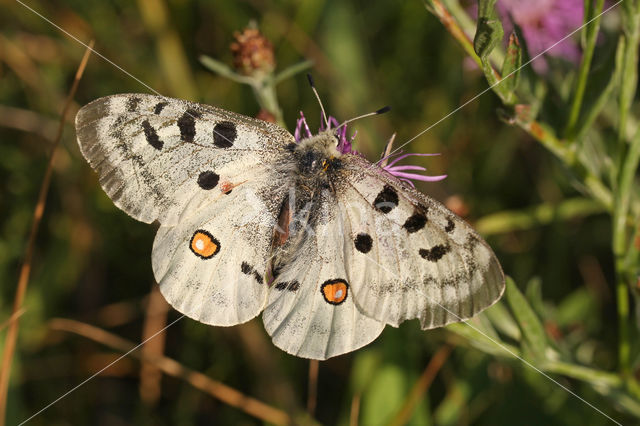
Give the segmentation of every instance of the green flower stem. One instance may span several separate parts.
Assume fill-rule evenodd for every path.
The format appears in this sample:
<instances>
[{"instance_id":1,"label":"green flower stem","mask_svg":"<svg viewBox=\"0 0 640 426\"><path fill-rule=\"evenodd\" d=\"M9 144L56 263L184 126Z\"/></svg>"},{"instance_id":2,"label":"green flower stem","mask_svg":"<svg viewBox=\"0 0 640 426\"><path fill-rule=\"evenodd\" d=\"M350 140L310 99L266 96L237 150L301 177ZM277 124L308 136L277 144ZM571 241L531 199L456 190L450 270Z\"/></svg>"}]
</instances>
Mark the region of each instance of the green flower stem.
<instances>
[{"instance_id":1,"label":"green flower stem","mask_svg":"<svg viewBox=\"0 0 640 426\"><path fill-rule=\"evenodd\" d=\"M549 361L542 364L542 369L547 372L559 374L570 377L593 384L605 385L609 387L616 388L622 387L623 383L620 377L616 374L593 369L573 364L557 361Z\"/></svg>"},{"instance_id":2,"label":"green flower stem","mask_svg":"<svg viewBox=\"0 0 640 426\"><path fill-rule=\"evenodd\" d=\"M563 221L579 217L583 217L595 214L606 212L606 210L600 202L588 198L578 197L565 200L556 205L546 203L522 210L502 211L481 218L474 225L477 231L484 236L492 235L535 228L544 225L557 221Z\"/></svg>"},{"instance_id":3,"label":"green flower stem","mask_svg":"<svg viewBox=\"0 0 640 426\"><path fill-rule=\"evenodd\" d=\"M535 121L527 122L516 119L516 124L537 140L557 157L578 176L589 191L591 195L610 211L613 209L613 197L610 191L602 181L577 162L574 149L561 141L547 125Z\"/></svg>"},{"instance_id":4,"label":"green flower stem","mask_svg":"<svg viewBox=\"0 0 640 426\"><path fill-rule=\"evenodd\" d=\"M628 263L625 261L628 257L629 250L636 251L633 240L629 236L627 220L630 205L631 193L636 170L640 161L640 129L632 141L627 155L624 160L616 193L615 205L613 219L613 249L615 258L616 276L616 293L618 308L619 336L619 349L618 358L620 372L624 378L629 378L630 372L629 311L630 313L629 292L631 286L628 280L633 271L628 271Z\"/></svg>"},{"instance_id":5,"label":"green flower stem","mask_svg":"<svg viewBox=\"0 0 640 426\"><path fill-rule=\"evenodd\" d=\"M286 128L286 124L284 123L282 111L279 105L275 89L275 85L269 83L270 78L265 80L256 80L251 85L252 88L257 101L261 108L270 112L275 118L277 123L284 128Z\"/></svg>"},{"instance_id":6,"label":"green flower stem","mask_svg":"<svg viewBox=\"0 0 640 426\"><path fill-rule=\"evenodd\" d=\"M585 43L584 47L576 84L575 92L565 133L566 138L572 141L575 137L576 128L587 84L588 76L592 60L600 24L600 14L603 10L604 0L596 0L595 8L591 8L592 0L585 0L585 22L590 21L594 16L598 16L591 23L584 28L585 34Z\"/></svg>"},{"instance_id":7,"label":"green flower stem","mask_svg":"<svg viewBox=\"0 0 640 426\"><path fill-rule=\"evenodd\" d=\"M623 30L624 50L620 86L619 111L618 136L619 146L619 155L621 159L624 151L625 132L627 127L628 113L636 91L637 79L638 46L640 38L640 25L638 21L640 18L640 5L638 1L629 0L623 3Z\"/></svg>"},{"instance_id":8,"label":"green flower stem","mask_svg":"<svg viewBox=\"0 0 640 426\"><path fill-rule=\"evenodd\" d=\"M613 250L615 259L617 308L619 332L618 351L619 370L622 377L630 383L631 372L630 357L631 348L630 339L630 308L629 293L632 287L633 271L627 260L637 258L634 253L637 249L630 235L627 218L630 207L631 195L635 175L640 159L640 131L636 132L627 151L625 134L628 112L636 92L637 78L638 43L640 39L640 26L637 21L640 10L639 2L630 0L623 6L623 28L624 52L620 86L618 136L618 155L617 168L619 172L615 197L615 205L613 217Z\"/></svg>"},{"instance_id":9,"label":"green flower stem","mask_svg":"<svg viewBox=\"0 0 640 426\"><path fill-rule=\"evenodd\" d=\"M252 76L246 76L238 74L225 64L215 59L205 55L201 55L199 59L203 66L215 73L226 78L241 84L250 85L260 107L274 115L277 123L281 126L286 128L281 108L280 108L275 88L277 84L307 69L313 65L313 61L305 61L292 65L276 75L268 74Z\"/></svg>"}]
</instances>

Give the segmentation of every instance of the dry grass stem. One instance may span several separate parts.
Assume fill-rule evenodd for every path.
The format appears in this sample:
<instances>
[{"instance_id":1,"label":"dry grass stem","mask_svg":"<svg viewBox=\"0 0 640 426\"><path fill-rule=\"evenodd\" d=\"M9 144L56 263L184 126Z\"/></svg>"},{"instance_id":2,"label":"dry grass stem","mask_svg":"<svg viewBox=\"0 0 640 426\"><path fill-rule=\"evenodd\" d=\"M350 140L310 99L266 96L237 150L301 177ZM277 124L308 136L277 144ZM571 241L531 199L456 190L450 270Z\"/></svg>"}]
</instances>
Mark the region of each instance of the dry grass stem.
<instances>
[{"instance_id":1,"label":"dry grass stem","mask_svg":"<svg viewBox=\"0 0 640 426\"><path fill-rule=\"evenodd\" d=\"M361 397L362 396L358 393L353 396L351 404L350 417L350 426L358 426Z\"/></svg>"},{"instance_id":2,"label":"dry grass stem","mask_svg":"<svg viewBox=\"0 0 640 426\"><path fill-rule=\"evenodd\" d=\"M250 415L263 421L278 425L286 425L291 423L291 419L287 413L246 395L197 371L184 366L173 359L162 355L153 355L140 351L130 352L130 355L153 365L166 374L184 380L196 388L229 405L239 409ZM74 333L126 353L135 347L134 343L94 326L73 320L65 319L52 319L49 324L51 329L70 332Z\"/></svg>"},{"instance_id":3,"label":"dry grass stem","mask_svg":"<svg viewBox=\"0 0 640 426\"><path fill-rule=\"evenodd\" d=\"M52 145L46 170L42 182L36 206L33 215L33 219L23 263L21 268L12 310L12 318L21 310L29 279L36 237L44 211L52 174L55 153L60 142L65 125L67 114L89 58L94 43L92 39L86 50L75 75L74 81L66 99L61 115L57 133ZM17 339L19 322L19 317L9 323L8 331L6 336L0 371L0 426L5 425L7 395L12 361Z\"/></svg>"},{"instance_id":4,"label":"dry grass stem","mask_svg":"<svg viewBox=\"0 0 640 426\"><path fill-rule=\"evenodd\" d=\"M318 374L319 368L319 360L310 360L309 363L308 388L307 410L310 416L314 416L315 411L317 403Z\"/></svg>"},{"instance_id":5,"label":"dry grass stem","mask_svg":"<svg viewBox=\"0 0 640 426\"><path fill-rule=\"evenodd\" d=\"M390 424L396 426L407 424L411 417L416 405L428 390L435 377L442 367L450 354L452 347L448 345L444 345L439 349L431 359L420 377L413 387L399 412Z\"/></svg>"},{"instance_id":6,"label":"dry grass stem","mask_svg":"<svg viewBox=\"0 0 640 426\"><path fill-rule=\"evenodd\" d=\"M142 340L146 342L141 349L143 355L152 357L156 356L160 356L164 353L166 333L160 333L154 338L151 337L166 327L169 306L160 292L159 287L154 281L149 297L149 301L147 305L145 319L143 327ZM142 363L140 374L140 381L139 390L142 401L151 406L156 405L161 395L161 386L162 372L154 365L150 363Z\"/></svg>"}]
</instances>

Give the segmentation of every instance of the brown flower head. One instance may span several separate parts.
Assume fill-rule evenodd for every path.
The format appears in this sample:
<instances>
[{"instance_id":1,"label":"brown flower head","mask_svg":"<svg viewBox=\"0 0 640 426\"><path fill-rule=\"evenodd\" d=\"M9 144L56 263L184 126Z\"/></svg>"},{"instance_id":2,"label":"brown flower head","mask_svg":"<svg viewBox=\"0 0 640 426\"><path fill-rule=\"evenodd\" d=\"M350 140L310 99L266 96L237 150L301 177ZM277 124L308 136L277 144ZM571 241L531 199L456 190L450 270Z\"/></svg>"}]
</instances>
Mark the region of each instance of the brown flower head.
<instances>
[{"instance_id":1,"label":"brown flower head","mask_svg":"<svg viewBox=\"0 0 640 426\"><path fill-rule=\"evenodd\" d=\"M234 35L236 41L232 43L230 47L234 58L234 66L239 73L246 75L266 74L272 72L275 67L275 63L273 47L270 41L255 28L246 28L241 32L235 32Z\"/></svg>"}]
</instances>

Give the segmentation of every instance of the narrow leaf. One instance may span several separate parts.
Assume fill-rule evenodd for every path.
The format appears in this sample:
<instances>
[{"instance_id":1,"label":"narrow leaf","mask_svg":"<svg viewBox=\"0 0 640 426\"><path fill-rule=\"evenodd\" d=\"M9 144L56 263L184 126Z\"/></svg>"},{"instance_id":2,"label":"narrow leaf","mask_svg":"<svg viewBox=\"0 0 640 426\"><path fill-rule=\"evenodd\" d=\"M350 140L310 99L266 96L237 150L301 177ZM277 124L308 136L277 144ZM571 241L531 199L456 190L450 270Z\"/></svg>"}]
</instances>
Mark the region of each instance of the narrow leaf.
<instances>
[{"instance_id":1,"label":"narrow leaf","mask_svg":"<svg viewBox=\"0 0 640 426\"><path fill-rule=\"evenodd\" d=\"M206 55L200 55L199 60L204 67L213 72L221 76L242 84L256 85L256 79L249 77L240 75L236 73L229 67L225 64L217 60Z\"/></svg>"},{"instance_id":2,"label":"narrow leaf","mask_svg":"<svg viewBox=\"0 0 640 426\"><path fill-rule=\"evenodd\" d=\"M541 360L545 358L545 351L547 347L547 338L542 324L525 297L519 290L511 278L507 276L506 285L506 299L516 319L524 337L525 346L523 346L523 353L529 352L531 356Z\"/></svg>"},{"instance_id":3,"label":"narrow leaf","mask_svg":"<svg viewBox=\"0 0 640 426\"><path fill-rule=\"evenodd\" d=\"M480 58L486 58L502 39L504 34L503 28L495 10L495 4L496 0L479 0L478 21L476 33L474 39L474 49Z\"/></svg>"},{"instance_id":4,"label":"narrow leaf","mask_svg":"<svg viewBox=\"0 0 640 426\"><path fill-rule=\"evenodd\" d=\"M520 70L522 63L522 51L519 40L515 32L512 32L510 36L506 55L502 67L502 80L501 84L506 95L506 104L512 104L515 100L514 94L519 82Z\"/></svg>"},{"instance_id":5,"label":"narrow leaf","mask_svg":"<svg viewBox=\"0 0 640 426\"><path fill-rule=\"evenodd\" d=\"M518 341L522 338L521 332L513 317L502 302L495 304L484 312L496 329L505 335L517 341Z\"/></svg>"}]
</instances>

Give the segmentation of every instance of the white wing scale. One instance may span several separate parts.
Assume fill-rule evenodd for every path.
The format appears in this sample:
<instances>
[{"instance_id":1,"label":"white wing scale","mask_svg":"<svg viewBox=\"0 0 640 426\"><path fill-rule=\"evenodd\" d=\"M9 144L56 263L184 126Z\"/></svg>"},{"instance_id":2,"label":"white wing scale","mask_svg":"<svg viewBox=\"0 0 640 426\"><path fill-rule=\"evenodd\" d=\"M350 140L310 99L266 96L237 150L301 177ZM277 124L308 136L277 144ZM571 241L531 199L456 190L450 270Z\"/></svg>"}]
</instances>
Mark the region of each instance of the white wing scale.
<instances>
[{"instance_id":1,"label":"white wing scale","mask_svg":"<svg viewBox=\"0 0 640 426\"><path fill-rule=\"evenodd\" d=\"M263 314L263 320L267 331L272 337L274 344L289 353L302 357L316 359L325 359L355 350L373 341L383 330L384 324L362 314L356 305L349 283L344 254L346 250L344 246L342 224L336 212L337 199L328 191L324 191L314 208L320 210L318 217L322 219L314 230L307 229L304 241L292 261L285 266L272 285L268 303Z\"/></svg>"},{"instance_id":2,"label":"white wing scale","mask_svg":"<svg viewBox=\"0 0 640 426\"><path fill-rule=\"evenodd\" d=\"M256 316L263 310L269 288L265 278L271 247L271 237L278 211L271 209L262 196L268 194L275 206L286 195L285 182L272 179L274 174L265 171L249 171L244 176L246 182L236 187L227 195L174 226L161 226L154 241L152 256L153 271L162 293L169 303L179 311L201 322L213 325L226 326L242 323ZM213 240L214 247L208 243Z\"/></svg>"},{"instance_id":3,"label":"white wing scale","mask_svg":"<svg viewBox=\"0 0 640 426\"><path fill-rule=\"evenodd\" d=\"M293 136L277 126L204 105L151 95L117 95L96 100L81 109L75 119L81 151L99 175L101 185L117 206L135 218L144 222L159 221L161 226L154 242L152 258L154 274L166 299L182 313L209 324L230 325L248 321L263 310L268 289L264 277L269 257L270 239L282 201L287 192L287 183L272 167L282 156L284 145L293 142Z\"/></svg>"},{"instance_id":4,"label":"white wing scale","mask_svg":"<svg viewBox=\"0 0 640 426\"><path fill-rule=\"evenodd\" d=\"M218 176L219 182L231 181L235 174L262 164L274 164L285 145L294 141L289 133L273 124L232 113L206 105L152 95L135 94L107 96L89 103L80 110L76 118L77 136L82 153L99 175L101 186L117 206L136 219L148 223L158 220L165 225L177 224L185 214L211 201L212 193L199 188L198 179L201 174L211 172Z\"/></svg>"},{"instance_id":5,"label":"white wing scale","mask_svg":"<svg viewBox=\"0 0 640 426\"><path fill-rule=\"evenodd\" d=\"M500 265L492 251L468 224L439 203L403 184L398 180L357 156L343 156L345 167L338 192L339 203L346 226L345 238L352 247L345 262L357 305L367 315L379 321L395 326L407 319L419 318L423 329L438 327L469 318L496 302L504 290L504 278Z\"/></svg>"}]
</instances>

